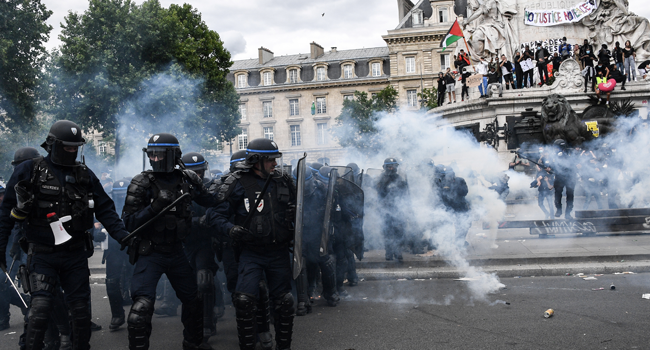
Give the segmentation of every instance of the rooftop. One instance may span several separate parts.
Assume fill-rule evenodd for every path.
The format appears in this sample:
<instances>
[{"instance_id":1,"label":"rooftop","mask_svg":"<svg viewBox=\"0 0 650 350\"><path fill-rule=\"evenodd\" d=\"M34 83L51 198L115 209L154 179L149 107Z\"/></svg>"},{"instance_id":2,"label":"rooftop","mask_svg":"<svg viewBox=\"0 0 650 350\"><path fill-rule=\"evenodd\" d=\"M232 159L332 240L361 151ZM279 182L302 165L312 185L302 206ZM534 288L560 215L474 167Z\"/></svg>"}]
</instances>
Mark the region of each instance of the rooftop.
<instances>
[{"instance_id":1,"label":"rooftop","mask_svg":"<svg viewBox=\"0 0 650 350\"><path fill-rule=\"evenodd\" d=\"M321 56L315 59L311 59L309 53L280 56L273 58L264 64L259 64L259 58L234 61L233 65L230 67L230 71L257 69L269 67L281 67L293 65L313 64L319 62L338 62L348 60L368 59L378 57L388 57L389 53L388 47L378 47L374 48L368 48L347 50L327 51Z\"/></svg>"}]
</instances>

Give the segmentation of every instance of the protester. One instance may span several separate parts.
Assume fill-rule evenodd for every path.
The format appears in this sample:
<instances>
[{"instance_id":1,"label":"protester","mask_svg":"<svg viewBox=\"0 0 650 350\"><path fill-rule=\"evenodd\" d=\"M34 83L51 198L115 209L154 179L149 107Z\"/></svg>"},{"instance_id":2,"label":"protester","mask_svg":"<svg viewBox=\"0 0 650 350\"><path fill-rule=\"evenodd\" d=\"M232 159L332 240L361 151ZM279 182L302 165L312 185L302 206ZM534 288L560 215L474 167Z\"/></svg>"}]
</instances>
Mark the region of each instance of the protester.
<instances>
[{"instance_id":1,"label":"protester","mask_svg":"<svg viewBox=\"0 0 650 350\"><path fill-rule=\"evenodd\" d=\"M437 97L437 105L441 107L444 103L445 85L445 78L443 72L440 72L438 76Z\"/></svg>"},{"instance_id":2,"label":"protester","mask_svg":"<svg viewBox=\"0 0 650 350\"><path fill-rule=\"evenodd\" d=\"M566 37L562 37L562 42L560 45L558 49L560 56L560 62L565 60L571 57L571 45L567 43L567 41Z\"/></svg>"},{"instance_id":3,"label":"protester","mask_svg":"<svg viewBox=\"0 0 650 350\"><path fill-rule=\"evenodd\" d=\"M524 86L529 87L535 86L534 85L533 72L532 68L524 72ZM535 60L533 52L530 49L529 45L526 45L525 48L521 61L527 61L529 58L532 62L533 61Z\"/></svg>"},{"instance_id":4,"label":"protester","mask_svg":"<svg viewBox=\"0 0 650 350\"><path fill-rule=\"evenodd\" d=\"M648 74L650 71L650 60L646 60L638 67L640 75L641 76L645 79L647 78Z\"/></svg>"},{"instance_id":5,"label":"protester","mask_svg":"<svg viewBox=\"0 0 650 350\"><path fill-rule=\"evenodd\" d=\"M513 90L516 89L513 78L512 73L513 68L511 62L507 60L506 56L502 54L501 59L501 61L499 65L501 70L501 73L505 82L506 90L509 90L509 87L512 86Z\"/></svg>"},{"instance_id":6,"label":"protester","mask_svg":"<svg viewBox=\"0 0 650 350\"><path fill-rule=\"evenodd\" d=\"M602 70L601 70L596 73L598 74L596 78L597 84L603 84L607 82L607 77L603 74L606 73ZM601 91L597 86L596 90L596 94L598 98L599 105L602 101L601 95ZM606 104L609 108L609 104L611 92L607 90L606 94L607 98Z\"/></svg>"},{"instance_id":7,"label":"protester","mask_svg":"<svg viewBox=\"0 0 650 350\"><path fill-rule=\"evenodd\" d=\"M582 62L580 58L582 55L581 56L582 49L580 45L579 44L575 44L573 47L573 56L574 58L580 65L581 70L584 69L583 63Z\"/></svg>"},{"instance_id":8,"label":"protester","mask_svg":"<svg viewBox=\"0 0 650 350\"><path fill-rule=\"evenodd\" d=\"M602 46L598 53L597 57L599 62L602 62L605 67L609 68L611 61L611 53L608 49L606 44L602 44Z\"/></svg>"},{"instance_id":9,"label":"protester","mask_svg":"<svg viewBox=\"0 0 650 350\"><path fill-rule=\"evenodd\" d=\"M538 69L540 82L538 86L542 86L547 83L548 77L547 60L550 55L547 49L542 47L541 42L537 42L537 49L535 53L535 59L536 65Z\"/></svg>"},{"instance_id":10,"label":"protester","mask_svg":"<svg viewBox=\"0 0 650 350\"><path fill-rule=\"evenodd\" d=\"M615 64L615 65L621 73L622 72L624 71L624 66L623 51L621 47L620 48L620 44L618 41L615 43L615 47L613 52L613 56Z\"/></svg>"},{"instance_id":11,"label":"protester","mask_svg":"<svg viewBox=\"0 0 650 350\"><path fill-rule=\"evenodd\" d=\"M624 74L619 70L617 65L613 65L612 67L612 71L610 73L610 77L615 80L618 84L622 84L621 86L621 90L625 91L626 90L625 86L626 78Z\"/></svg>"},{"instance_id":12,"label":"protester","mask_svg":"<svg viewBox=\"0 0 650 350\"><path fill-rule=\"evenodd\" d=\"M585 79L585 87L584 92L587 93L587 86L590 78L592 82L592 91L594 91L596 83L595 77L595 73L593 61L597 59L592 50L591 49L591 45L587 45L587 40L585 40L585 44L583 47L584 49L582 53L581 60L583 63L584 69L582 74L584 75Z\"/></svg>"},{"instance_id":13,"label":"protester","mask_svg":"<svg viewBox=\"0 0 650 350\"><path fill-rule=\"evenodd\" d=\"M562 59L558 54L559 53L555 52L552 59L553 71L557 72L559 69L560 65L563 60Z\"/></svg>"},{"instance_id":14,"label":"protester","mask_svg":"<svg viewBox=\"0 0 650 350\"><path fill-rule=\"evenodd\" d=\"M628 81L632 81L636 80L636 74L635 63L636 53L629 40L626 40L623 50L625 73L627 75Z\"/></svg>"},{"instance_id":15,"label":"protester","mask_svg":"<svg viewBox=\"0 0 650 350\"><path fill-rule=\"evenodd\" d=\"M455 65L462 78L461 100L464 101L465 96L467 96L469 100L469 95L468 88L466 82L466 78L472 74L465 68L470 66L470 61L468 55L461 49L456 61L455 60Z\"/></svg>"},{"instance_id":16,"label":"protester","mask_svg":"<svg viewBox=\"0 0 650 350\"><path fill-rule=\"evenodd\" d=\"M488 75L487 80L488 78L488 85L487 89L488 93L487 97L492 97L492 86L494 86L498 89L499 97L502 97L502 93L503 89L502 85L500 81L499 75L494 66L491 66Z\"/></svg>"},{"instance_id":17,"label":"protester","mask_svg":"<svg viewBox=\"0 0 650 350\"><path fill-rule=\"evenodd\" d=\"M478 74L480 74L483 78L482 82L479 86L480 97L486 97L487 93L487 82L488 64L486 61L481 58L479 62L475 67Z\"/></svg>"},{"instance_id":18,"label":"protester","mask_svg":"<svg viewBox=\"0 0 650 350\"><path fill-rule=\"evenodd\" d=\"M537 173L536 178L536 186L538 189L538 204L545 216L545 219L552 219L553 211L553 207L554 189L553 184L555 180L555 175L554 175L550 166L550 162L546 161L544 165L544 169L540 169ZM545 201L548 204L548 210L545 205Z\"/></svg>"},{"instance_id":19,"label":"protester","mask_svg":"<svg viewBox=\"0 0 650 350\"><path fill-rule=\"evenodd\" d=\"M452 103L451 102L452 95L453 93L453 102L456 103L456 99L455 88L456 81L450 69L451 68L447 68L447 71L444 78L445 78L445 90L448 94L448 104Z\"/></svg>"},{"instance_id":20,"label":"protester","mask_svg":"<svg viewBox=\"0 0 650 350\"><path fill-rule=\"evenodd\" d=\"M516 85L517 89L519 89L523 88L522 81L523 83L523 77L524 73L522 69L520 61L522 57L522 56L518 50L516 52L515 50L515 55L513 60L515 67Z\"/></svg>"}]
</instances>

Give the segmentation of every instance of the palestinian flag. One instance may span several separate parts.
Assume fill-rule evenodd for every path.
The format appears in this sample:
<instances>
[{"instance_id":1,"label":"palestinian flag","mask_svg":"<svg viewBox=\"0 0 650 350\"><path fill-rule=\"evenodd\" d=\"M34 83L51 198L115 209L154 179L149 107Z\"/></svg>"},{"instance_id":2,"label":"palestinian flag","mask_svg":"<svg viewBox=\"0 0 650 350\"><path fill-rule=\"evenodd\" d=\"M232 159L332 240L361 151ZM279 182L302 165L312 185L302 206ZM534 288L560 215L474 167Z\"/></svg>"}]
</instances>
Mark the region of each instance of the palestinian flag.
<instances>
[{"instance_id":1,"label":"palestinian flag","mask_svg":"<svg viewBox=\"0 0 650 350\"><path fill-rule=\"evenodd\" d=\"M457 18L445 37L444 38L441 42L440 47L442 47L443 51L450 45L464 37L463 33L457 20Z\"/></svg>"}]
</instances>

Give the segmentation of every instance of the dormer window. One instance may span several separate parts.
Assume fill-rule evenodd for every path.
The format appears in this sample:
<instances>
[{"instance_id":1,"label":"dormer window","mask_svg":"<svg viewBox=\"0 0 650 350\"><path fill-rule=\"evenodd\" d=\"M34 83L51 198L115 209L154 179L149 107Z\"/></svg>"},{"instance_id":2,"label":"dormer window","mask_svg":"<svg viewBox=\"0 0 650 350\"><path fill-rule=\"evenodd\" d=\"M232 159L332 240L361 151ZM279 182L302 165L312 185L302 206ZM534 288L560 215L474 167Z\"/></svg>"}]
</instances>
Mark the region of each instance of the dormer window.
<instances>
[{"instance_id":1,"label":"dormer window","mask_svg":"<svg viewBox=\"0 0 650 350\"><path fill-rule=\"evenodd\" d=\"M247 85L247 79L246 75L242 74L241 74L237 76L237 87L240 88L245 88Z\"/></svg>"},{"instance_id":2,"label":"dormer window","mask_svg":"<svg viewBox=\"0 0 650 350\"><path fill-rule=\"evenodd\" d=\"M423 11L419 9L417 9L412 11L412 23L413 27L416 27L423 26Z\"/></svg>"},{"instance_id":3,"label":"dormer window","mask_svg":"<svg viewBox=\"0 0 650 350\"><path fill-rule=\"evenodd\" d=\"M439 22L440 23L444 23L448 22L448 9L445 7L440 7L442 8L438 8Z\"/></svg>"},{"instance_id":4,"label":"dormer window","mask_svg":"<svg viewBox=\"0 0 650 350\"><path fill-rule=\"evenodd\" d=\"M269 86L273 84L273 76L272 72L268 71L263 73L263 82L264 86Z\"/></svg>"},{"instance_id":5,"label":"dormer window","mask_svg":"<svg viewBox=\"0 0 650 350\"><path fill-rule=\"evenodd\" d=\"M325 67L317 67L316 71L317 81L322 81L326 80L327 74Z\"/></svg>"},{"instance_id":6,"label":"dormer window","mask_svg":"<svg viewBox=\"0 0 650 350\"><path fill-rule=\"evenodd\" d=\"M286 74L286 79L285 83L290 84L302 83L300 76L301 74L301 67L297 65L290 65L292 66L288 66L285 68Z\"/></svg>"},{"instance_id":7,"label":"dormer window","mask_svg":"<svg viewBox=\"0 0 650 350\"><path fill-rule=\"evenodd\" d=\"M379 58L375 58L370 60L369 63L370 72L370 76L374 77L378 77L382 76L383 72L383 60Z\"/></svg>"},{"instance_id":8,"label":"dormer window","mask_svg":"<svg viewBox=\"0 0 650 350\"><path fill-rule=\"evenodd\" d=\"M352 64L347 64L343 66L343 68L344 78L347 79L353 78L353 68Z\"/></svg>"},{"instance_id":9,"label":"dormer window","mask_svg":"<svg viewBox=\"0 0 650 350\"><path fill-rule=\"evenodd\" d=\"M290 69L289 72L289 83L297 83L298 81L298 70L296 69Z\"/></svg>"}]
</instances>

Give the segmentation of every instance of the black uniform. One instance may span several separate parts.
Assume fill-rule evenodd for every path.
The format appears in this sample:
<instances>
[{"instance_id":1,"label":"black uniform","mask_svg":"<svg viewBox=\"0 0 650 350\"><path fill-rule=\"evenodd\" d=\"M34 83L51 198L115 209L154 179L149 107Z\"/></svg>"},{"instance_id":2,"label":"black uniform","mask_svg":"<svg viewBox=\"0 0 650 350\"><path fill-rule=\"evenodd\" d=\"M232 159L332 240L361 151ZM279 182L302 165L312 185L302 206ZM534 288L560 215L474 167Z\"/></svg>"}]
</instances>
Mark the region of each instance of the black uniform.
<instances>
[{"instance_id":1,"label":"black uniform","mask_svg":"<svg viewBox=\"0 0 650 350\"><path fill-rule=\"evenodd\" d=\"M569 153L563 140L557 140L555 143L560 146L560 151L552 162L554 164L553 168L556 173L554 184L555 196L555 204L556 210L555 217L560 217L562 214L562 193L566 187L566 202L565 219L571 219L571 212L573 209L574 193L576 182L576 173L573 162L574 160Z\"/></svg>"},{"instance_id":2,"label":"black uniform","mask_svg":"<svg viewBox=\"0 0 650 350\"><path fill-rule=\"evenodd\" d=\"M65 300L72 316L73 344L74 349L88 349L90 337L90 286L87 260L93 249L92 240L86 231L93 227L93 213L115 239L121 239L127 235L124 225L115 210L113 202L105 192L95 174L84 165L75 161L79 147L85 143L78 125L68 121L58 121L53 125L43 146L49 153L47 157L25 161L16 167L8 184L7 193L0 208L0 256L4 257L8 238L14 225L14 220L25 220L25 234L28 245L28 258L27 263L32 299L26 338L26 349L40 349L48 323L48 317L53 307L53 299L59 283L65 293ZM64 243L55 246L55 238L49 221L56 218L69 219L61 224L71 238Z\"/></svg>"},{"instance_id":3,"label":"black uniform","mask_svg":"<svg viewBox=\"0 0 650 350\"><path fill-rule=\"evenodd\" d=\"M379 199L383 205L382 214L384 221L382 227L382 233L384 237L385 253L386 260L398 259L398 261L402 261L402 248L405 232L406 222L402 205L408 197L408 185L405 179L397 173L397 166L400 164L393 158L387 158L384 163L384 171L377 182L377 190Z\"/></svg>"},{"instance_id":4,"label":"black uniform","mask_svg":"<svg viewBox=\"0 0 650 350\"><path fill-rule=\"evenodd\" d=\"M151 330L151 320L154 310L153 306L156 295L156 286L162 274L166 274L183 305L181 319L184 328L183 349L211 348L206 344L199 345L203 340L203 303L198 293L196 275L183 251L182 242L187 236L192 228L192 215L191 206L192 200L203 206L209 207L217 204L216 197L209 194L205 189L200 178L190 170L180 170L174 167L180 162L180 147L177 140L173 135L160 133L153 136L149 141L147 152L154 171L145 171L133 178L128 188L123 217L126 227L132 232L159 214L163 215L129 242L129 253L132 263L135 259L134 273L131 284L131 294L133 302L128 318L129 344L130 349L148 349ZM192 195L182 199L167 212L162 211L187 192Z\"/></svg>"},{"instance_id":5,"label":"black uniform","mask_svg":"<svg viewBox=\"0 0 650 350\"><path fill-rule=\"evenodd\" d=\"M233 303L236 309L240 349L254 349L256 341L256 318L257 298L260 292L260 283L266 276L270 296L275 313L275 328L277 349L290 349L294 312L294 300L291 290L292 273L289 248L293 239L293 228L295 213L290 207L295 204L296 194L293 182L289 175L273 171L264 178L257 175L253 169L242 169L231 173L226 179L220 191L219 198L222 202L215 208L208 209L207 216L209 224L218 228L222 234L227 234L233 239L238 257L238 278L233 297ZM245 164L250 168L260 165L260 172L265 173L266 160L277 158L281 156L274 141L266 139L257 139L249 142ZM255 209L257 198L263 199ZM267 183L267 191L262 191Z\"/></svg>"},{"instance_id":6,"label":"black uniform","mask_svg":"<svg viewBox=\"0 0 650 350\"><path fill-rule=\"evenodd\" d=\"M469 210L469 204L466 199L468 192L468 187L465 180L460 177L456 177L454 171L447 171L445 174L440 193L442 202L446 208L454 217L455 234L456 242L459 243L465 243L466 236L471 225L471 221L466 214Z\"/></svg>"}]
</instances>

